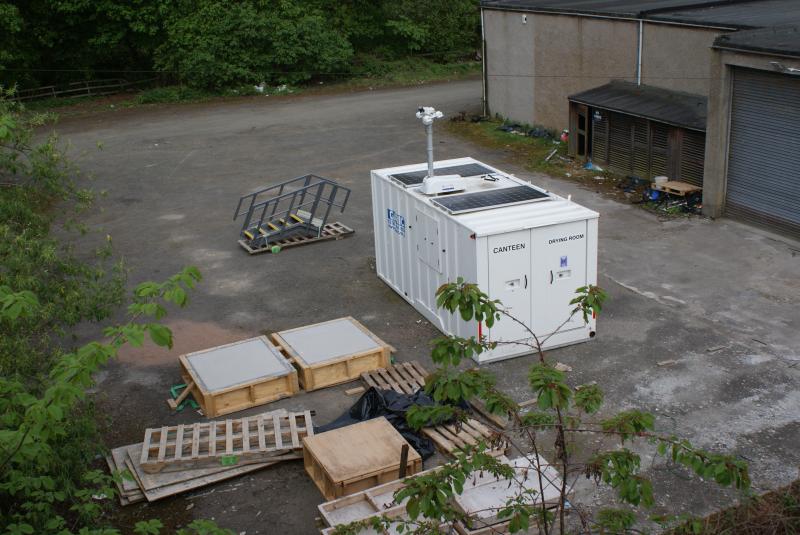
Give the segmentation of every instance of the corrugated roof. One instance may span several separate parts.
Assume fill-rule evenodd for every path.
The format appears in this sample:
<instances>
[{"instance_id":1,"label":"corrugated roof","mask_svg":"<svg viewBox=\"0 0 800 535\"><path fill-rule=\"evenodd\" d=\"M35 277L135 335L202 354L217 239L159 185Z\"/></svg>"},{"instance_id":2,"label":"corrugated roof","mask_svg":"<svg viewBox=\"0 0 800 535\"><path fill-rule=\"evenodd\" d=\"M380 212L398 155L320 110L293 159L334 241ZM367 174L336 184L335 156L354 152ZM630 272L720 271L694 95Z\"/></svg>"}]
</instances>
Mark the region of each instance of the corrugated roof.
<instances>
[{"instance_id":1,"label":"corrugated roof","mask_svg":"<svg viewBox=\"0 0 800 535\"><path fill-rule=\"evenodd\" d=\"M594 107L645 118L664 123L699 131L705 131L707 114L707 98L703 96L680 92L644 85L638 86L630 82L614 81L608 84L569 96L568 100Z\"/></svg>"},{"instance_id":2,"label":"corrugated roof","mask_svg":"<svg viewBox=\"0 0 800 535\"><path fill-rule=\"evenodd\" d=\"M654 14L646 18L657 20L705 25L747 29L793 24L800 24L800 0L752 0L746 2L704 7L700 8L676 10L665 13Z\"/></svg>"},{"instance_id":3,"label":"corrugated roof","mask_svg":"<svg viewBox=\"0 0 800 535\"><path fill-rule=\"evenodd\" d=\"M686 8L693 6L704 6L719 3L719 0L568 0L482 0L481 5L486 8L498 8L528 10L568 13L631 17L639 17L647 13Z\"/></svg>"},{"instance_id":4,"label":"corrugated roof","mask_svg":"<svg viewBox=\"0 0 800 535\"><path fill-rule=\"evenodd\" d=\"M714 48L721 48L800 57L800 26L788 26L739 31L734 33L719 36L714 43Z\"/></svg>"},{"instance_id":5,"label":"corrugated roof","mask_svg":"<svg viewBox=\"0 0 800 535\"><path fill-rule=\"evenodd\" d=\"M732 29L761 27L800 23L800 0L605 0L481 0L481 6L487 9L506 9L539 12L551 12L629 18L639 18L656 21L671 22Z\"/></svg>"}]
</instances>

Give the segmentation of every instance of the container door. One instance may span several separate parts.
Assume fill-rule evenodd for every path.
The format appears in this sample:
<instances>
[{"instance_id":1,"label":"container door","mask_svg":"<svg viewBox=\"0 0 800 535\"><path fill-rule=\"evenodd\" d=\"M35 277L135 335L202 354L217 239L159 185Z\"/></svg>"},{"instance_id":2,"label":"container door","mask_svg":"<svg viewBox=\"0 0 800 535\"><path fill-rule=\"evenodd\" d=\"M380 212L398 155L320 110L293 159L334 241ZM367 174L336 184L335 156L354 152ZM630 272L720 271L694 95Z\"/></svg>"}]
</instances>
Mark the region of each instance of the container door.
<instances>
[{"instance_id":1,"label":"container door","mask_svg":"<svg viewBox=\"0 0 800 535\"><path fill-rule=\"evenodd\" d=\"M575 290L586 284L587 221L581 221L568 224L532 229L533 259L530 272L534 281L532 295L532 316L534 332L540 337L553 333L563 324L560 331L564 331L584 326L582 315L577 314L567 321L575 305L568 304L575 296Z\"/></svg>"},{"instance_id":2,"label":"container door","mask_svg":"<svg viewBox=\"0 0 800 535\"><path fill-rule=\"evenodd\" d=\"M417 210L415 215L416 229L416 247L419 260L439 273L442 273L442 250L440 245L439 226L439 221L421 211Z\"/></svg>"},{"instance_id":3,"label":"container door","mask_svg":"<svg viewBox=\"0 0 800 535\"><path fill-rule=\"evenodd\" d=\"M526 230L488 237L489 274L489 295L491 299L499 299L509 312L525 324L530 325L531 311L531 286L529 278L529 271L531 259L530 230ZM524 328L508 318L502 318L490 329L489 336L492 341L512 341L530 338Z\"/></svg>"}]
</instances>

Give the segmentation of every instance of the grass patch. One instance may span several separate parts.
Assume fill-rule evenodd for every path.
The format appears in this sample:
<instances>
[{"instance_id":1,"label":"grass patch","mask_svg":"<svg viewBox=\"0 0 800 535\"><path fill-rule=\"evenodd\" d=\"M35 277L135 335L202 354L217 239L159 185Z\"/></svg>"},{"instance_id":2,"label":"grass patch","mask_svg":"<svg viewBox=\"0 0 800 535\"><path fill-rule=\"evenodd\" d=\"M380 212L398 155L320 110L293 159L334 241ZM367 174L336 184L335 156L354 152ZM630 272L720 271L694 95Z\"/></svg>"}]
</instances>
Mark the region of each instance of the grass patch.
<instances>
[{"instance_id":1,"label":"grass patch","mask_svg":"<svg viewBox=\"0 0 800 535\"><path fill-rule=\"evenodd\" d=\"M517 126L510 132L502 129L512 126L508 122L497 120L486 120L475 122L468 117L457 117L445 124L445 128L450 132L480 145L504 151L511 154L512 158L529 170L546 173L555 176L563 176L568 170L570 165L559 157L566 157L567 151L567 144L557 139L552 131L549 136L539 137L533 137L524 134L534 129L526 124ZM556 150L555 154L547 160L552 151Z\"/></svg>"},{"instance_id":2,"label":"grass patch","mask_svg":"<svg viewBox=\"0 0 800 535\"><path fill-rule=\"evenodd\" d=\"M167 86L165 87L159 87L145 90L137 94L133 100L134 104L176 103L178 102L197 101L204 100L213 97L211 93L183 86Z\"/></svg>"},{"instance_id":3,"label":"grass patch","mask_svg":"<svg viewBox=\"0 0 800 535\"><path fill-rule=\"evenodd\" d=\"M353 74L349 77L315 79L300 85L290 86L284 84L264 85L261 91L251 84L215 91L202 90L180 85L165 86L146 89L135 94L119 94L109 97L50 98L26 103L28 109L41 111L54 110L67 115L73 115L71 108L83 112L114 108L124 108L141 105L189 103L209 101L218 98L269 96L343 91L420 85L426 83L457 80L478 76L481 71L481 63L473 60L462 60L443 63L438 63L425 58L411 57L393 60L387 60L368 55L360 55L353 60Z\"/></svg>"},{"instance_id":4,"label":"grass patch","mask_svg":"<svg viewBox=\"0 0 800 535\"><path fill-rule=\"evenodd\" d=\"M354 60L354 77L345 80L335 81L330 85L355 88L417 85L430 82L458 80L475 76L481 73L481 63L473 60L465 60L442 63L438 63L424 58L410 57L394 60L384 60L371 56L361 55Z\"/></svg>"},{"instance_id":5,"label":"grass patch","mask_svg":"<svg viewBox=\"0 0 800 535\"><path fill-rule=\"evenodd\" d=\"M787 486L767 493L763 495L750 498L738 505L713 514L701 520L693 520L672 531L672 535L739 535L759 535L763 534L778 535L800 534L800 479Z\"/></svg>"}]
</instances>

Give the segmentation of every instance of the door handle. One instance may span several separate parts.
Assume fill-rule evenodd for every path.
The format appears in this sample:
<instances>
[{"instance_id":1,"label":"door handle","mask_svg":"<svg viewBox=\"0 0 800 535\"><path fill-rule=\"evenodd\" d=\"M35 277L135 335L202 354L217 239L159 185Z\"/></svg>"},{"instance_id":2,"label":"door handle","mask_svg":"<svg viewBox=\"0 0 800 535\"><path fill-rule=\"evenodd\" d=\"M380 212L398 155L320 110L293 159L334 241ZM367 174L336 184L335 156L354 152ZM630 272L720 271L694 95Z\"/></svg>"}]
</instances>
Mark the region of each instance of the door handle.
<instances>
[{"instance_id":1,"label":"door handle","mask_svg":"<svg viewBox=\"0 0 800 535\"><path fill-rule=\"evenodd\" d=\"M550 279L550 284L553 284L554 280L554 275L552 270L550 270L551 280Z\"/></svg>"},{"instance_id":2,"label":"door handle","mask_svg":"<svg viewBox=\"0 0 800 535\"><path fill-rule=\"evenodd\" d=\"M525 274L524 277L524 288L527 288L528 284L527 274Z\"/></svg>"}]
</instances>

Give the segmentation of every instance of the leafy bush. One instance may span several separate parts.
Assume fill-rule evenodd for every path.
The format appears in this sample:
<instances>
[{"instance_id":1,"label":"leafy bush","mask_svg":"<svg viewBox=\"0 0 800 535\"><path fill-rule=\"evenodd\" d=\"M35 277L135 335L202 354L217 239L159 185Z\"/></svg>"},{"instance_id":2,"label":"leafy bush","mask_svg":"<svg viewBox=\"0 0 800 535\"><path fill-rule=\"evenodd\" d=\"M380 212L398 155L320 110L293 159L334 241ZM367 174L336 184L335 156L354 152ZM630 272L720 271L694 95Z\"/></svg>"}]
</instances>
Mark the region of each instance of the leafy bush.
<instances>
[{"instance_id":1,"label":"leafy bush","mask_svg":"<svg viewBox=\"0 0 800 535\"><path fill-rule=\"evenodd\" d=\"M184 86L166 86L146 90L141 92L136 96L135 101L138 104L171 103L201 100L208 97L209 93L196 89Z\"/></svg>"},{"instance_id":2,"label":"leafy bush","mask_svg":"<svg viewBox=\"0 0 800 535\"><path fill-rule=\"evenodd\" d=\"M179 77L192 87L219 88L246 82L258 83L262 81L293 83L311 78L314 73L329 73L345 69L353 51L349 42L330 26L321 11L292 1L231 3L214 0L203 0L193 12L170 18L166 24L166 39L156 52L156 67L177 72Z\"/></svg>"},{"instance_id":3,"label":"leafy bush","mask_svg":"<svg viewBox=\"0 0 800 535\"><path fill-rule=\"evenodd\" d=\"M295 83L318 77L345 77L354 54L370 54L383 60L396 60L413 53L442 63L473 55L480 42L478 0L240 0L234 3L221 0L103 0L92 2L81 0L38 0L34 2L0 2L0 83L30 87L104 77L149 78L158 69L165 81L180 82L191 87L216 90L265 81L271 84Z\"/></svg>"},{"instance_id":4,"label":"leafy bush","mask_svg":"<svg viewBox=\"0 0 800 535\"><path fill-rule=\"evenodd\" d=\"M125 344L140 345L147 334L157 345L172 346L172 333L159 322L166 313L165 303L186 306L187 292L201 277L195 268L188 268L163 283L144 283L138 286L128 309L130 321L102 332L107 342L92 342L77 348L72 347L74 328L80 323L106 320L124 300L124 271L120 264L108 266L110 242L100 250L97 262L78 260L64 244L67 229L61 229L58 241L50 235L52 220L66 216L70 227L76 226L73 217L90 206L91 194L74 186L75 171L54 135L34 143L33 128L43 126L46 117L28 113L22 106L6 99L13 94L0 88L0 293L0 505L0 526L10 534L90 532L99 522L104 507L116 493L109 475L90 468L100 444L91 401L86 392L93 384L93 374ZM189 533L221 533L200 526ZM97 501L98 494L110 499Z\"/></svg>"}]
</instances>

